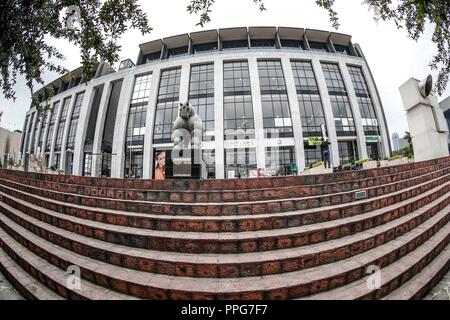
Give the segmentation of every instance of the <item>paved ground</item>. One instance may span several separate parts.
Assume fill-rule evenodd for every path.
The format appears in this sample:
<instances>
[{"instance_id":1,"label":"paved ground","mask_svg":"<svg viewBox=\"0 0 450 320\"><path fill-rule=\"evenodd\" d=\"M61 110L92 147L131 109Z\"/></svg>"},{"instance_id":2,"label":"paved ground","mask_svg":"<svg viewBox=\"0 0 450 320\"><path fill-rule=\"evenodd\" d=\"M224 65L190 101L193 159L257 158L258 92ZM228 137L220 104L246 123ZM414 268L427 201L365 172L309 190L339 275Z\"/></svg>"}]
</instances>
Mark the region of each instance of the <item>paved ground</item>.
<instances>
[{"instance_id":1,"label":"paved ground","mask_svg":"<svg viewBox=\"0 0 450 320\"><path fill-rule=\"evenodd\" d=\"M450 272L448 272L437 286L435 286L425 298L425 300L450 300Z\"/></svg>"},{"instance_id":2,"label":"paved ground","mask_svg":"<svg viewBox=\"0 0 450 320\"><path fill-rule=\"evenodd\" d=\"M4 277L2 273L0 273L0 300L21 300L23 299L20 294L16 291L6 278Z\"/></svg>"}]
</instances>

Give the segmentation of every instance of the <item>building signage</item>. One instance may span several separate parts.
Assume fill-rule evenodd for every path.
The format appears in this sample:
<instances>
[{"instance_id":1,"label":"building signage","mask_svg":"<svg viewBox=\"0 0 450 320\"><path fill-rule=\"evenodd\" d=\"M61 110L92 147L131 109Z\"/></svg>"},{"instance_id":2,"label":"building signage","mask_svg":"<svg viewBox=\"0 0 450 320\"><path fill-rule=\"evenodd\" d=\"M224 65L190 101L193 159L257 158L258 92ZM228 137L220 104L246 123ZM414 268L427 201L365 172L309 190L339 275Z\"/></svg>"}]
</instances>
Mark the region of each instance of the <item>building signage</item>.
<instances>
[{"instance_id":1,"label":"building signage","mask_svg":"<svg viewBox=\"0 0 450 320\"><path fill-rule=\"evenodd\" d=\"M378 142L378 136L366 136L366 142Z\"/></svg>"},{"instance_id":2,"label":"building signage","mask_svg":"<svg viewBox=\"0 0 450 320\"><path fill-rule=\"evenodd\" d=\"M224 148L228 149L239 148L255 148L256 146L256 140L254 139L249 139L245 140L225 140L224 143Z\"/></svg>"},{"instance_id":3,"label":"building signage","mask_svg":"<svg viewBox=\"0 0 450 320\"><path fill-rule=\"evenodd\" d=\"M143 151L143 147L139 145L127 145L127 149L130 150L130 149L135 152L141 152Z\"/></svg>"},{"instance_id":4,"label":"building signage","mask_svg":"<svg viewBox=\"0 0 450 320\"><path fill-rule=\"evenodd\" d=\"M318 136L307 137L307 142L308 146L312 147L315 146L320 146L322 144L323 140L323 138Z\"/></svg>"}]
</instances>

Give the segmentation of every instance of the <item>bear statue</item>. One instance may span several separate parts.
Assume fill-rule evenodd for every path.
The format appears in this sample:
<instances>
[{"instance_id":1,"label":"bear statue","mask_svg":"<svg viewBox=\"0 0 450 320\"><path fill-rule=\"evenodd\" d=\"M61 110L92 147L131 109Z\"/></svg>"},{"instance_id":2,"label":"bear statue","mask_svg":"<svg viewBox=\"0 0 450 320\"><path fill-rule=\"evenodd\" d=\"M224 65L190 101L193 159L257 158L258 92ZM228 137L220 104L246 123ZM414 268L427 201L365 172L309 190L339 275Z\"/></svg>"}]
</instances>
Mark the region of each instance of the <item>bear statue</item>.
<instances>
[{"instance_id":1,"label":"bear statue","mask_svg":"<svg viewBox=\"0 0 450 320\"><path fill-rule=\"evenodd\" d=\"M172 138L173 136L174 146L172 150L171 161L173 161L173 172L174 176L183 176L183 175L200 178L200 177L205 178L207 174L206 171L206 166L203 160L201 146L202 148L203 125L202 120L199 115L197 115L193 106L189 102L179 103L178 115L173 125ZM191 156L193 156L193 164L191 161ZM189 152L185 152L188 150L192 150Z\"/></svg>"},{"instance_id":2,"label":"bear statue","mask_svg":"<svg viewBox=\"0 0 450 320\"><path fill-rule=\"evenodd\" d=\"M180 102L178 110L178 116L175 121L173 125L174 139L174 145L178 147L183 140L184 147L189 147L188 143L190 142L192 148L201 149L203 130L202 120L196 113L193 106L188 102L182 103ZM177 130L180 131L184 131L187 136L188 132L190 137L189 138L182 134L175 134ZM187 139L182 139L182 137L186 138Z\"/></svg>"}]
</instances>

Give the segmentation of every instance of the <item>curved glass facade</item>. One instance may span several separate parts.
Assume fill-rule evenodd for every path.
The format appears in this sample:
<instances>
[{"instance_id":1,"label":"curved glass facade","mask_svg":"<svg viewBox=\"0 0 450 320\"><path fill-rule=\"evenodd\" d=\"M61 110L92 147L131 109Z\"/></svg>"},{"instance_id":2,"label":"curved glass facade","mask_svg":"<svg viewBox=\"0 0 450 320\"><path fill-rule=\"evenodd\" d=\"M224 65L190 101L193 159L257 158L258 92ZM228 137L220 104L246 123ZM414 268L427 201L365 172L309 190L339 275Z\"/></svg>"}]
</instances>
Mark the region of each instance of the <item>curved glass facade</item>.
<instances>
[{"instance_id":1,"label":"curved glass facade","mask_svg":"<svg viewBox=\"0 0 450 320\"><path fill-rule=\"evenodd\" d=\"M289 28L236 28L217 30L217 42L207 38L202 43L197 36L191 40L185 35L178 37L178 47L171 47L169 42L159 41L159 45L143 44L137 66L131 64L117 72L104 75L86 82L72 83L52 98L53 109L43 118L32 108L28 113L22 150L26 151L32 149L46 156L47 161L68 174L136 178L155 178L154 171L161 159L161 152L172 148L172 126L177 116L179 102L189 101L203 120L203 150L208 178L256 177L263 172L266 176L289 175L296 166L300 172L307 166L322 161L320 143L324 133L329 140L334 166L359 159L385 157L389 155L388 134L379 97L368 67L359 47L352 44L349 36L319 32L320 37L315 39L316 32L307 37L309 30ZM69 149L73 154L63 155Z\"/></svg>"}]
</instances>

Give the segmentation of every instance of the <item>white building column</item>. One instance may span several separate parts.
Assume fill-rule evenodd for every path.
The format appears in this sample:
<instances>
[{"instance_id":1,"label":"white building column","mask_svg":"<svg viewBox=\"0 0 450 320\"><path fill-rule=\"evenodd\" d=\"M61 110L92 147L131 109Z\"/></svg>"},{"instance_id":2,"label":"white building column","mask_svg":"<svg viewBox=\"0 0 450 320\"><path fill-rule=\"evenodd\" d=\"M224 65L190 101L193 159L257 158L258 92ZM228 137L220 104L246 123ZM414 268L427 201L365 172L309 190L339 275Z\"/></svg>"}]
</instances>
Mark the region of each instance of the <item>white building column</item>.
<instances>
[{"instance_id":1,"label":"white building column","mask_svg":"<svg viewBox=\"0 0 450 320\"><path fill-rule=\"evenodd\" d=\"M298 173L304 171L305 165L305 158L302 127L299 105L298 102L296 89L295 82L290 59L287 57L283 57L281 60L283 69L289 102L294 136L295 146L295 154L296 162L298 166Z\"/></svg>"},{"instance_id":2,"label":"white building column","mask_svg":"<svg viewBox=\"0 0 450 320\"><path fill-rule=\"evenodd\" d=\"M223 91L224 93L223 84L223 59L216 59L214 62L214 91L215 125L215 161L216 179L225 179L224 148L224 100Z\"/></svg>"},{"instance_id":3,"label":"white building column","mask_svg":"<svg viewBox=\"0 0 450 320\"><path fill-rule=\"evenodd\" d=\"M363 160L368 158L367 152L366 141L362 122L360 109L359 106L351 78L346 63L340 60L339 65L344 83L346 87L353 115L354 122L356 130L357 136L357 145L358 149L359 159Z\"/></svg>"},{"instance_id":4,"label":"white building column","mask_svg":"<svg viewBox=\"0 0 450 320\"><path fill-rule=\"evenodd\" d=\"M61 98L59 104L57 112L57 115L55 120L53 134L51 144L49 159L49 167L53 165L54 156L56 140L60 120L63 108L64 108L64 103L67 98L71 98L71 96L66 96L68 97Z\"/></svg>"},{"instance_id":5,"label":"white building column","mask_svg":"<svg viewBox=\"0 0 450 320\"><path fill-rule=\"evenodd\" d=\"M44 123L43 125L43 120L44 120L42 116L38 116L39 120L40 119L38 128L37 133L35 146L35 150L33 150L36 155L40 155L41 153L37 151L41 151L39 149L39 140L40 136L44 133L40 132L44 129L45 131Z\"/></svg>"},{"instance_id":6,"label":"white building column","mask_svg":"<svg viewBox=\"0 0 450 320\"><path fill-rule=\"evenodd\" d=\"M25 133L23 136L24 141L23 146L21 164L21 166L24 167L25 163L25 157L26 159L29 143L29 137L32 124L32 112L29 112L28 115L28 121L26 125Z\"/></svg>"},{"instance_id":7,"label":"white building column","mask_svg":"<svg viewBox=\"0 0 450 320\"><path fill-rule=\"evenodd\" d=\"M60 163L59 170L65 170L66 154L68 135L74 107L77 98L77 94L73 94L70 105L67 114L65 122L62 141L61 148Z\"/></svg>"},{"instance_id":8,"label":"white building column","mask_svg":"<svg viewBox=\"0 0 450 320\"><path fill-rule=\"evenodd\" d=\"M331 150L331 158L332 166L336 167L340 164L339 155L337 136L333 113L329 94L323 71L321 65L320 61L317 57L312 60L312 65L313 69L316 79L320 95L322 101L323 109L326 121L329 142L332 144L330 146Z\"/></svg>"},{"instance_id":9,"label":"white building column","mask_svg":"<svg viewBox=\"0 0 450 320\"><path fill-rule=\"evenodd\" d=\"M77 129L75 137L74 155L73 164L73 174L81 176L83 172L84 148L84 144L89 122L89 118L91 115L91 110L94 99L100 86L96 87L88 86L85 92L84 98L81 106Z\"/></svg>"},{"instance_id":10,"label":"white building column","mask_svg":"<svg viewBox=\"0 0 450 320\"><path fill-rule=\"evenodd\" d=\"M31 149L33 142L35 133L35 129L38 116L38 112L36 111L34 111L31 115L32 119L31 128L29 138L27 145L27 149L30 155L35 151Z\"/></svg>"},{"instance_id":11,"label":"white building column","mask_svg":"<svg viewBox=\"0 0 450 320\"><path fill-rule=\"evenodd\" d=\"M113 141L112 152L115 156L112 157L111 164L111 178L124 178L125 144L127 128L127 124L131 98L134 86L135 78L131 71L128 74L124 76L122 87L117 109Z\"/></svg>"},{"instance_id":12,"label":"white building column","mask_svg":"<svg viewBox=\"0 0 450 320\"><path fill-rule=\"evenodd\" d=\"M152 174L151 172L152 168L152 163L154 158L153 153L153 132L155 115L158 95L158 91L160 80L160 69L154 69L152 75L152 81L150 89L149 101L147 109L146 124L145 131L143 157L143 179L152 179Z\"/></svg>"},{"instance_id":13,"label":"white building column","mask_svg":"<svg viewBox=\"0 0 450 320\"><path fill-rule=\"evenodd\" d=\"M389 151L389 139L390 139L387 125L383 111L382 104L376 88L376 85L373 78L369 68L365 62L361 67L369 91L371 96L375 111L378 123L378 126L381 134L382 148L384 149L379 151L381 152L380 157L383 159L390 156Z\"/></svg>"},{"instance_id":14,"label":"white building column","mask_svg":"<svg viewBox=\"0 0 450 320\"><path fill-rule=\"evenodd\" d=\"M44 130L42 140L41 152L41 156L44 157L46 145L48 134L49 129L50 125L51 115L51 111L53 112L56 110L53 110L55 104L56 103L52 100L50 108L47 110L44 123L45 123L45 127L42 129Z\"/></svg>"},{"instance_id":15,"label":"white building column","mask_svg":"<svg viewBox=\"0 0 450 320\"><path fill-rule=\"evenodd\" d=\"M93 144L92 159L92 168L91 177L99 177L99 169L101 165L102 156L101 154L101 149L103 134L108 106L114 83L115 82L106 82L103 93L100 102L97 118L96 124Z\"/></svg>"},{"instance_id":16,"label":"white building column","mask_svg":"<svg viewBox=\"0 0 450 320\"><path fill-rule=\"evenodd\" d=\"M189 62L184 62L186 63L182 63L181 68L180 85L179 100L180 102L184 102L188 101L189 92L190 76L190 71L191 63Z\"/></svg>"},{"instance_id":17,"label":"white building column","mask_svg":"<svg viewBox=\"0 0 450 320\"><path fill-rule=\"evenodd\" d=\"M25 116L25 120L23 126L22 133L20 141L20 145L21 149L19 150L20 154L20 165L23 166L24 156L23 156L25 152L24 153L25 147L26 135L28 124L27 120L26 122L27 117L27 113Z\"/></svg>"},{"instance_id":18,"label":"white building column","mask_svg":"<svg viewBox=\"0 0 450 320\"><path fill-rule=\"evenodd\" d=\"M249 71L251 86L253 108L254 116L255 130L256 148L256 152L257 168L262 168L266 171L265 164L265 143L263 119L262 104L260 87L259 74L257 60L254 56L248 59Z\"/></svg>"}]
</instances>

